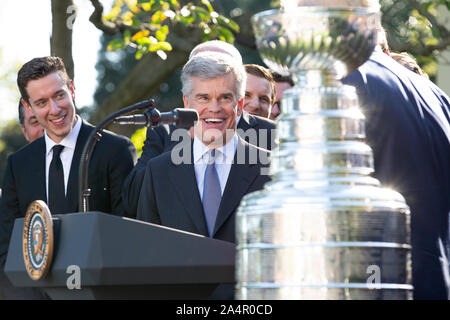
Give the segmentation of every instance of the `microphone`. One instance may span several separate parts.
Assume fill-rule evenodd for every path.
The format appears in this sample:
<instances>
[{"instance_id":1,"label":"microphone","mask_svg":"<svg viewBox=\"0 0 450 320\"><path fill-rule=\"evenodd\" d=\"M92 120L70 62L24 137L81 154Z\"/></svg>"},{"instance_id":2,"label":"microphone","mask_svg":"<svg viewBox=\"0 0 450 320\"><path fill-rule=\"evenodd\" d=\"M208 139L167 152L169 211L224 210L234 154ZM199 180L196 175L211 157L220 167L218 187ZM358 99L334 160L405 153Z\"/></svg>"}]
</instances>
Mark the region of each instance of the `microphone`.
<instances>
[{"instance_id":1,"label":"microphone","mask_svg":"<svg viewBox=\"0 0 450 320\"><path fill-rule=\"evenodd\" d=\"M167 124L171 124L175 123L176 128L185 128L187 129L193 126L196 121L198 121L199 117L197 110L191 109L182 108L178 108L170 112L162 113L160 116L160 123Z\"/></svg>"},{"instance_id":2,"label":"microphone","mask_svg":"<svg viewBox=\"0 0 450 320\"><path fill-rule=\"evenodd\" d=\"M195 121L198 121L198 114L196 110L192 109L181 108L177 108L170 112L160 113L157 109L153 109L143 114L119 117L114 119L114 123L125 125L129 124L150 127L155 127L161 124L174 124L178 128L184 128L188 129L194 125Z\"/></svg>"}]
</instances>

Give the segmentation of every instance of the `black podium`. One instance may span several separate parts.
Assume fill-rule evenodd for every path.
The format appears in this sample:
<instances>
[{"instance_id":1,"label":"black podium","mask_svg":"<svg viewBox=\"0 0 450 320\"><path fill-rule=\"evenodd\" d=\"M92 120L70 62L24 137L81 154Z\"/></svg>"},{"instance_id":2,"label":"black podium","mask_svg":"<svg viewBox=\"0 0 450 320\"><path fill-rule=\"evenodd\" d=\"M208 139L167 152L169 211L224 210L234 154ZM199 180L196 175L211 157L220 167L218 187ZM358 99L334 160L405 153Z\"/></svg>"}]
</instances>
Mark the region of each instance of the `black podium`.
<instances>
[{"instance_id":1,"label":"black podium","mask_svg":"<svg viewBox=\"0 0 450 320\"><path fill-rule=\"evenodd\" d=\"M22 234L24 219L17 219L14 225L5 270L6 275L16 287L40 287L53 299L207 299L219 283L234 283L235 244L217 240L186 232L139 221L98 212L59 215L55 215L55 247L51 269L45 278L37 281L32 280L26 272L22 250ZM67 282L72 273L70 266L79 266L81 289L68 289Z\"/></svg>"}]
</instances>

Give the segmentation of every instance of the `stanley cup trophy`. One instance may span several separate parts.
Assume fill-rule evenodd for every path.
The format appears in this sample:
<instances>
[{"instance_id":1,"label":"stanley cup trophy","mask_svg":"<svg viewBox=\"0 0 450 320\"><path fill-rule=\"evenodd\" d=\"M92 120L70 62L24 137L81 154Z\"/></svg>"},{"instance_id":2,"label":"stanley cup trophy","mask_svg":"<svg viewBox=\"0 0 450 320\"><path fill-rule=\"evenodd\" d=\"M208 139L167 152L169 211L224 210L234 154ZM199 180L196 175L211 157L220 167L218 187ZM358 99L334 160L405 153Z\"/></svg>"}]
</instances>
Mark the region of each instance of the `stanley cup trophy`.
<instances>
[{"instance_id":1,"label":"stanley cup trophy","mask_svg":"<svg viewBox=\"0 0 450 320\"><path fill-rule=\"evenodd\" d=\"M356 69L369 58L376 44L380 13L376 0L345 1L344 5L334 7L304 5L304 1L285 1L280 9L261 12L252 18L259 51L265 63L273 70L293 76L296 86L284 92L282 101L283 111L277 122L279 150L273 152L270 172L273 180L261 191L249 194L242 201L236 216L237 255L236 260L236 299L410 299L412 294L410 256L409 209L400 193L381 187L379 181L369 176L373 171L373 157L371 148L365 143L365 120L359 106L355 88L341 84L339 80ZM355 5L362 1L369 5ZM323 1L311 1L316 4Z\"/></svg>"}]
</instances>

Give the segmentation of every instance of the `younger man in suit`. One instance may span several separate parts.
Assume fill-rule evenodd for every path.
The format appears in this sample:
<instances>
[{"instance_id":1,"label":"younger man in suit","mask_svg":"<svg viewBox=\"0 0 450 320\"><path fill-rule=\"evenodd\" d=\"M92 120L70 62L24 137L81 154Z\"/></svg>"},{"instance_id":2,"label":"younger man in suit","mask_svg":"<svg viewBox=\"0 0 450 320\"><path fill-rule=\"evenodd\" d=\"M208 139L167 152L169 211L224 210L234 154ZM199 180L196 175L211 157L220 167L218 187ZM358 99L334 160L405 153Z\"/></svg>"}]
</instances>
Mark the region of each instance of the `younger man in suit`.
<instances>
[{"instance_id":1,"label":"younger man in suit","mask_svg":"<svg viewBox=\"0 0 450 320\"><path fill-rule=\"evenodd\" d=\"M247 75L246 89L245 93L244 110L253 115L265 118L269 118L273 105L276 101L275 82L270 71L266 68L255 64L245 64L245 68Z\"/></svg>"},{"instance_id":2,"label":"younger man in suit","mask_svg":"<svg viewBox=\"0 0 450 320\"><path fill-rule=\"evenodd\" d=\"M94 127L82 120L76 113L74 104L75 92L73 84L66 72L63 61L57 57L34 58L25 64L18 73L18 84L24 107L33 113L39 123L45 130L45 135L9 156L2 187L3 195L0 205L0 267L2 268L5 261L13 225L16 218L23 217L30 203L35 200L43 200L48 204L52 214L62 214L78 211L78 182L80 158L86 142ZM89 177L89 186L93 192L90 198L90 209L120 215L124 214L120 190L124 179L133 167L136 157L136 150L129 139L105 131L91 157Z\"/></svg>"}]
</instances>

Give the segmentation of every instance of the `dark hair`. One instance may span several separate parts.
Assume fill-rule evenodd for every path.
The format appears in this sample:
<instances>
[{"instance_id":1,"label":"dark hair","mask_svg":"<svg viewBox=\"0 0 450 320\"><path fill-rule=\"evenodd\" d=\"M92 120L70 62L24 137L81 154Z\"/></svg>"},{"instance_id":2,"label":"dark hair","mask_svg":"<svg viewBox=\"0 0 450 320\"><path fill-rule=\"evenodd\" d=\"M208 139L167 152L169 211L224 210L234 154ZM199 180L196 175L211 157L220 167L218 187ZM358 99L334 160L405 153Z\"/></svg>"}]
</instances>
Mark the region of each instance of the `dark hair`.
<instances>
[{"instance_id":1,"label":"dark hair","mask_svg":"<svg viewBox=\"0 0 450 320\"><path fill-rule=\"evenodd\" d=\"M29 96L26 87L29 81L34 80L40 79L50 74L55 72L59 72L65 84L69 85L70 79L68 75L64 64L61 58L50 56L45 57L35 58L24 64L18 73L17 82L21 95L24 100L29 103Z\"/></svg>"},{"instance_id":2,"label":"dark hair","mask_svg":"<svg viewBox=\"0 0 450 320\"><path fill-rule=\"evenodd\" d=\"M19 101L18 110L19 117L19 121L22 126L24 126L25 111L24 108L25 108L22 103L20 99Z\"/></svg>"},{"instance_id":3,"label":"dark hair","mask_svg":"<svg viewBox=\"0 0 450 320\"><path fill-rule=\"evenodd\" d=\"M255 76L261 78L263 78L269 81L269 83L271 91L271 104L272 106L275 102L276 95L275 88L275 82L269 69L266 68L262 66L254 64L245 64L244 66L247 73Z\"/></svg>"},{"instance_id":4,"label":"dark hair","mask_svg":"<svg viewBox=\"0 0 450 320\"><path fill-rule=\"evenodd\" d=\"M424 75L423 71L417 63L415 59L407 53L405 52L391 52L390 55L393 59L405 67L414 72L420 75Z\"/></svg>"},{"instance_id":5,"label":"dark hair","mask_svg":"<svg viewBox=\"0 0 450 320\"><path fill-rule=\"evenodd\" d=\"M287 82L288 83L293 87L295 84L291 76L290 75L286 76L279 73L271 70L271 73L274 80L277 83Z\"/></svg>"}]
</instances>

